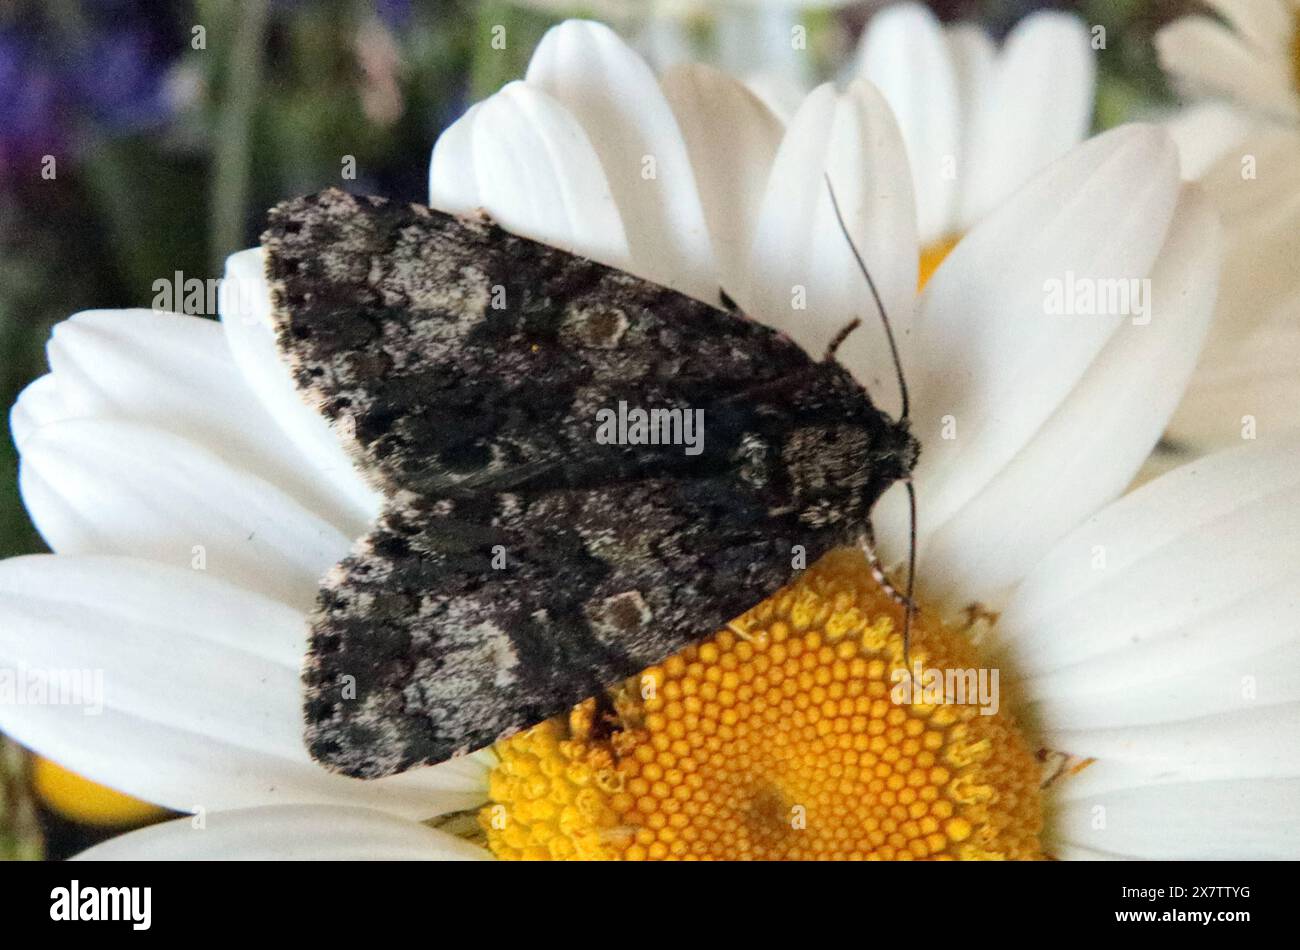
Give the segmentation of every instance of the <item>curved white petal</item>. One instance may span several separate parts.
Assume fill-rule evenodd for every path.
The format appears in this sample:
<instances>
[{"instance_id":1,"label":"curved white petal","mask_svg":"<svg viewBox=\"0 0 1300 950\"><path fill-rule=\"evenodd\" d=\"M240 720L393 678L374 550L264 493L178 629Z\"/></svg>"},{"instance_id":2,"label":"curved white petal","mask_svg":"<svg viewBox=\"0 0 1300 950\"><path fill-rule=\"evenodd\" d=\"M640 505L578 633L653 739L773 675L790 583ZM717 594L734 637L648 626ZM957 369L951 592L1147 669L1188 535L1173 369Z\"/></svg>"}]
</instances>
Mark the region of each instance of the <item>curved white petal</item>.
<instances>
[{"instance_id":1,"label":"curved white petal","mask_svg":"<svg viewBox=\"0 0 1300 950\"><path fill-rule=\"evenodd\" d=\"M1112 504L1059 543L1023 581L997 624L997 642L1046 729L1105 728L1192 719L1220 711L1247 710L1296 701L1296 611L1300 604L1300 441L1276 439L1198 460L1153 481Z\"/></svg>"},{"instance_id":2,"label":"curved white petal","mask_svg":"<svg viewBox=\"0 0 1300 950\"><path fill-rule=\"evenodd\" d=\"M743 77L746 86L772 113L783 125L788 123L800 106L808 90L787 75L759 72L749 74Z\"/></svg>"},{"instance_id":3,"label":"curved white petal","mask_svg":"<svg viewBox=\"0 0 1300 950\"><path fill-rule=\"evenodd\" d=\"M1047 729L1042 735L1049 747L1068 750L1072 755L1122 763L1136 783L1145 785L1197 781L1254 779L1300 778L1300 700L1286 703L1212 714L1178 721L1145 724L1133 723L1107 727ZM1296 662L1291 663L1290 675L1294 677ZM1134 692L1149 688L1144 686L1131 688Z\"/></svg>"},{"instance_id":4,"label":"curved white petal","mask_svg":"<svg viewBox=\"0 0 1300 950\"><path fill-rule=\"evenodd\" d=\"M958 175L962 105L948 40L936 17L921 4L907 3L887 7L872 18L859 45L859 74L876 85L893 110L908 151L916 200L919 239L928 245L948 235L952 229Z\"/></svg>"},{"instance_id":5,"label":"curved white petal","mask_svg":"<svg viewBox=\"0 0 1300 950\"><path fill-rule=\"evenodd\" d=\"M10 426L14 444L20 451L28 438L42 426L74 415L74 411L68 407L60 391L59 384L52 373L47 373L33 381L23 389L10 412Z\"/></svg>"},{"instance_id":6,"label":"curved white petal","mask_svg":"<svg viewBox=\"0 0 1300 950\"><path fill-rule=\"evenodd\" d=\"M718 274L688 152L672 112L650 68L607 26L589 21L568 21L551 29L543 38L530 61L526 81L554 97L580 122L595 149L624 222L636 222L627 232L632 270L640 275L713 304L717 301Z\"/></svg>"},{"instance_id":7,"label":"curved white petal","mask_svg":"<svg viewBox=\"0 0 1300 950\"><path fill-rule=\"evenodd\" d=\"M1207 351L1168 427L1167 434L1176 443L1200 451L1237 447L1248 437L1268 439L1300 430L1300 328L1300 297L1294 301L1292 311L1251 333L1227 352Z\"/></svg>"},{"instance_id":8,"label":"curved white petal","mask_svg":"<svg viewBox=\"0 0 1300 950\"><path fill-rule=\"evenodd\" d=\"M1222 102L1204 102L1180 110L1164 124L1178 145L1183 178L1191 180L1198 179L1207 172L1229 152L1234 151L1251 130L1252 122L1241 110Z\"/></svg>"},{"instance_id":9,"label":"curved white petal","mask_svg":"<svg viewBox=\"0 0 1300 950\"><path fill-rule=\"evenodd\" d=\"M60 554L111 554L141 557L185 568L201 561L208 573L304 610L312 607L321 575L348 552L352 540L279 488L233 462L228 456L156 428L116 420L82 419L46 425L25 442L19 481L27 511L51 549Z\"/></svg>"},{"instance_id":10,"label":"curved white petal","mask_svg":"<svg viewBox=\"0 0 1300 950\"><path fill-rule=\"evenodd\" d=\"M1293 323L1300 312L1300 268L1293 266L1300 254L1300 163L1294 159L1300 150L1300 135L1293 131L1269 131L1247 137L1202 176L1201 182L1224 220L1226 244L1222 273L1223 298L1204 362L1208 366L1257 328L1277 318Z\"/></svg>"},{"instance_id":11,"label":"curved white petal","mask_svg":"<svg viewBox=\"0 0 1300 950\"><path fill-rule=\"evenodd\" d=\"M245 384L216 323L196 317L142 310L82 312L55 326L47 348L52 378L22 396L23 409L14 409L19 424L63 418L114 419L139 423L171 433L217 451L298 499L304 506L336 524L348 520L337 496L285 440L283 434Z\"/></svg>"},{"instance_id":12,"label":"curved white petal","mask_svg":"<svg viewBox=\"0 0 1300 950\"><path fill-rule=\"evenodd\" d=\"M102 710L94 714L93 703L0 704L0 728L28 747L96 781L179 811L216 810L267 804L310 803L361 804L416 818L471 807L483 801L487 765L481 756L368 783L329 773L310 760L303 744L299 669L306 646L306 623L300 612L202 573L128 558L41 555L0 561L0 667L32 673L84 670L102 676Z\"/></svg>"},{"instance_id":13,"label":"curved white petal","mask_svg":"<svg viewBox=\"0 0 1300 950\"><path fill-rule=\"evenodd\" d=\"M1263 52L1278 55L1287 55L1288 41L1292 38L1295 28L1294 12L1288 7L1286 0L1206 0L1207 4L1216 10L1235 27L1238 32Z\"/></svg>"},{"instance_id":14,"label":"curved white petal","mask_svg":"<svg viewBox=\"0 0 1300 950\"><path fill-rule=\"evenodd\" d=\"M1093 107L1095 65L1086 26L1074 16L1044 11L1025 18L1013 30L999 54L983 100L976 105L963 147L960 230L966 231L1037 172L1081 142L1089 128Z\"/></svg>"},{"instance_id":15,"label":"curved white petal","mask_svg":"<svg viewBox=\"0 0 1300 950\"><path fill-rule=\"evenodd\" d=\"M988 89L996 73L997 59L997 49L993 41L985 31L974 24L965 23L946 28L945 33L956 79L956 85L961 104L962 148L969 146L966 139L976 111L989 93Z\"/></svg>"},{"instance_id":16,"label":"curved white petal","mask_svg":"<svg viewBox=\"0 0 1300 950\"><path fill-rule=\"evenodd\" d=\"M113 838L77 855L74 860L89 861L264 860L269 861L300 860L359 861L376 860L488 860L492 856L485 850L449 834L395 816L364 808L329 806L272 806L216 812L204 815L201 823L194 817L176 819Z\"/></svg>"},{"instance_id":17,"label":"curved white petal","mask_svg":"<svg viewBox=\"0 0 1300 950\"><path fill-rule=\"evenodd\" d=\"M948 520L939 525L937 514L928 517L924 567L927 595L957 610L976 599L996 607L998 592L1007 590L1029 571L1054 543L1127 487L1158 440L1196 364L1214 310L1217 266L1221 247L1217 217L1197 189L1187 187L1170 227L1169 237L1152 271L1143 310L1122 323L1070 392L1010 462ZM930 496L923 492L923 518L930 508Z\"/></svg>"},{"instance_id":18,"label":"curved white petal","mask_svg":"<svg viewBox=\"0 0 1300 950\"><path fill-rule=\"evenodd\" d=\"M808 352L819 357L835 335L856 317L863 325L847 337L836 358L870 390L876 405L897 414L898 384L880 323L879 311L854 260L852 250L833 213L827 179L832 183L850 235L875 280L906 361L917 277L915 213L906 151L887 103L871 84L858 79L840 96L829 83L811 94L791 123L774 162L751 255L747 287L736 299L749 315L788 334Z\"/></svg>"},{"instance_id":19,"label":"curved white petal","mask_svg":"<svg viewBox=\"0 0 1300 950\"><path fill-rule=\"evenodd\" d=\"M482 103L472 105L438 136L431 155L429 178L429 206L450 213L467 213L485 207L478 184L478 174L474 164L473 127Z\"/></svg>"},{"instance_id":20,"label":"curved white petal","mask_svg":"<svg viewBox=\"0 0 1300 950\"><path fill-rule=\"evenodd\" d=\"M662 79L663 90L680 127L693 166L718 265L722 288L740 287L747 272L748 258L769 173L783 134L783 124L755 94L727 74L703 65L688 65L670 70Z\"/></svg>"},{"instance_id":21,"label":"curved white petal","mask_svg":"<svg viewBox=\"0 0 1300 950\"><path fill-rule=\"evenodd\" d=\"M1293 119L1300 115L1300 100L1293 88L1289 60L1284 56L1267 57L1230 29L1208 17L1188 15L1158 30L1154 40L1161 64L1165 71L1191 91L1229 95L1246 104L1282 118Z\"/></svg>"},{"instance_id":22,"label":"curved white petal","mask_svg":"<svg viewBox=\"0 0 1300 950\"><path fill-rule=\"evenodd\" d=\"M1091 140L1041 174L965 237L931 279L921 299L912 345L927 358L910 373L913 427L924 448L915 474L923 541L987 488L1059 410L1128 316L1067 316L1053 311L1054 296L1063 298L1071 277L1138 280L1148 277L1168 231L1180 190L1176 150L1166 134L1150 126L1125 126ZM876 507L876 524L892 555L905 551L906 509L895 491ZM923 585L940 581L923 557L920 568Z\"/></svg>"},{"instance_id":23,"label":"curved white petal","mask_svg":"<svg viewBox=\"0 0 1300 950\"><path fill-rule=\"evenodd\" d=\"M629 267L628 245L620 216L598 158L585 131L567 110L539 88L514 81L464 115L435 145L430 178L431 203L442 210L461 213L484 209L508 231L621 268Z\"/></svg>"},{"instance_id":24,"label":"curved white petal","mask_svg":"<svg viewBox=\"0 0 1300 950\"><path fill-rule=\"evenodd\" d=\"M293 385L289 370L279 358L270 319L270 296L264 274L262 249L256 248L233 254L226 261L226 273L220 287L219 301L222 330L246 388L250 389L281 430L277 435L281 444L287 439L300 452L302 473L332 497L340 528L351 537L361 534L379 511L380 498L361 477L323 416L308 405ZM228 425L238 425L242 417L236 413L225 416Z\"/></svg>"},{"instance_id":25,"label":"curved white petal","mask_svg":"<svg viewBox=\"0 0 1300 950\"><path fill-rule=\"evenodd\" d=\"M1113 857L1165 860L1295 859L1300 853L1300 779L1195 782L1127 788L1056 803L1052 808L1045 848L1058 856Z\"/></svg>"}]
</instances>

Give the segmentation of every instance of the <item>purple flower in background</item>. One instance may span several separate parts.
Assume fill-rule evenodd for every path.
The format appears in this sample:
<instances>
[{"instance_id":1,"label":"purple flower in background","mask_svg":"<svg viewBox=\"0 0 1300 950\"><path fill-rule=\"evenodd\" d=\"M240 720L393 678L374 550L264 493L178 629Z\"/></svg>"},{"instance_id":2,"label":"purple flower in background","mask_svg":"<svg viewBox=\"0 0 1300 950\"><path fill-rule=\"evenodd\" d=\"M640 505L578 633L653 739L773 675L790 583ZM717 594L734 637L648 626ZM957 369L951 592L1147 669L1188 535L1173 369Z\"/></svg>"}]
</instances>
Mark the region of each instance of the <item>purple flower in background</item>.
<instances>
[{"instance_id":1,"label":"purple flower in background","mask_svg":"<svg viewBox=\"0 0 1300 950\"><path fill-rule=\"evenodd\" d=\"M83 5L83 17L73 33L65 24L55 24L34 7L18 26L15 20L0 28L0 175L8 180L15 165L36 160L44 154L64 155L87 134L125 135L162 124L170 118L171 109L166 90L167 70L184 49L183 36L155 6L107 0Z\"/></svg>"},{"instance_id":2,"label":"purple flower in background","mask_svg":"<svg viewBox=\"0 0 1300 950\"><path fill-rule=\"evenodd\" d=\"M165 88L166 77L174 52L162 45L143 28L128 26L91 34L66 60L65 80L75 105L94 121L114 132L129 132L161 123L169 117L170 110Z\"/></svg>"},{"instance_id":3,"label":"purple flower in background","mask_svg":"<svg viewBox=\"0 0 1300 950\"><path fill-rule=\"evenodd\" d=\"M2 30L0 34L0 174L16 163L59 150L64 143L64 131L58 120L59 81L56 75L41 58L29 38L16 30Z\"/></svg>"},{"instance_id":4,"label":"purple flower in background","mask_svg":"<svg viewBox=\"0 0 1300 950\"><path fill-rule=\"evenodd\" d=\"M411 0L375 0L376 15L391 29L396 29L406 26L409 22L412 10Z\"/></svg>"}]
</instances>

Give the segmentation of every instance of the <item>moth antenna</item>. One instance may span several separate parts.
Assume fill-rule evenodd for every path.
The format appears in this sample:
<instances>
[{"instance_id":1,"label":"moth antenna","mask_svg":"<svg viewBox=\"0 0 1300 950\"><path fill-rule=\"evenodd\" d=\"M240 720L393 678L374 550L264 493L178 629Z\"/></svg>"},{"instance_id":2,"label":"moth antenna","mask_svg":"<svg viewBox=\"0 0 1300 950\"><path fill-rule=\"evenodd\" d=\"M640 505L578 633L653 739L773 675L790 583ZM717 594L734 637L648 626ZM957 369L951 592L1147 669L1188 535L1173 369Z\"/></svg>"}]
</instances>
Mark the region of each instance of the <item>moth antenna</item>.
<instances>
[{"instance_id":1,"label":"moth antenna","mask_svg":"<svg viewBox=\"0 0 1300 950\"><path fill-rule=\"evenodd\" d=\"M909 505L909 542L908 575L905 609L905 619L903 635L903 647L905 668L911 669L910 654L911 627L915 610L914 593L915 589L917 534L917 514L916 495L913 481L910 476L905 482Z\"/></svg>"},{"instance_id":2,"label":"moth antenna","mask_svg":"<svg viewBox=\"0 0 1300 950\"><path fill-rule=\"evenodd\" d=\"M863 259L850 234L840 208L828 172L825 177L833 211L845 239L867 284L878 309L887 338L898 381L901 397L900 421L908 421L910 406L909 397L898 348L891 324L875 283Z\"/></svg>"},{"instance_id":3,"label":"moth antenna","mask_svg":"<svg viewBox=\"0 0 1300 950\"><path fill-rule=\"evenodd\" d=\"M900 422L906 423L910 417L910 399L895 336L877 287L863 258L852 238L836 197L829 173L824 174L833 211L842 233L866 282L880 314L896 373L901 399ZM914 593L915 588L917 532L916 495L913 481L910 477L905 480L909 506L909 542L907 590L902 602L905 608L905 618L903 634L904 665L910 669L910 652L911 630L915 609ZM868 553L876 580L897 599L895 590L887 581L872 549ZM842 331L836 338L833 346L838 346L848 334ZM856 323L848 328L849 333Z\"/></svg>"}]
</instances>

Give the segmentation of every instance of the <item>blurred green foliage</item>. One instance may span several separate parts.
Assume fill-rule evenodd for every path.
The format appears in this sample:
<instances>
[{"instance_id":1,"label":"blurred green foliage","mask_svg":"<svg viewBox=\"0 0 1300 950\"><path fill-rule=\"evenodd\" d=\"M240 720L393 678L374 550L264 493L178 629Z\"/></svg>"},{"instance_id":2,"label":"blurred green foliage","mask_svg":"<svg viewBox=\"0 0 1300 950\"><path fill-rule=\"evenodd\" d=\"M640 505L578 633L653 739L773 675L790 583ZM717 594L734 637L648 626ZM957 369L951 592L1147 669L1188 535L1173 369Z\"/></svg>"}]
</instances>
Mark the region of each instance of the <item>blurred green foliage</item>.
<instances>
[{"instance_id":1,"label":"blurred green foliage","mask_svg":"<svg viewBox=\"0 0 1300 950\"><path fill-rule=\"evenodd\" d=\"M0 736L0 860L37 860L43 855L43 840L27 778L27 760L19 746Z\"/></svg>"}]
</instances>

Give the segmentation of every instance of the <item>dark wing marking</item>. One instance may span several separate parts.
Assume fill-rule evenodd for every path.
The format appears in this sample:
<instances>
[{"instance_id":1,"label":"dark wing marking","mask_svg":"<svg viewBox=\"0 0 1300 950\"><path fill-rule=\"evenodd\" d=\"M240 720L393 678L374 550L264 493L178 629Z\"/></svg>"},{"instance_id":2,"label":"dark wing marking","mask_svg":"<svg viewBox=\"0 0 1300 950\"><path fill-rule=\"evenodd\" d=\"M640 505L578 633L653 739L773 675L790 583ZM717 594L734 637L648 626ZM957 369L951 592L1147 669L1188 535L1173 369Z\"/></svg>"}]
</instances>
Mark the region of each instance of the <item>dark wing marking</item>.
<instances>
[{"instance_id":1,"label":"dark wing marking","mask_svg":"<svg viewBox=\"0 0 1300 950\"><path fill-rule=\"evenodd\" d=\"M378 490L454 495L516 488L548 470L552 485L664 474L664 465L706 473L723 470L729 447L714 437L702 458L653 446L600 453L600 466L590 465L596 411L626 399L642 406L706 409L711 426L721 421L717 401L748 387L808 369L809 359L794 343L764 327L624 273L508 233L488 223L333 190L282 204L272 211L264 242L280 346L293 369L296 385L341 432L366 476Z\"/></svg>"},{"instance_id":2,"label":"dark wing marking","mask_svg":"<svg viewBox=\"0 0 1300 950\"><path fill-rule=\"evenodd\" d=\"M566 489L495 497L486 501L439 501L387 513L371 535L330 576L315 621L307 670L307 743L315 759L348 775L377 777L480 748L561 711L663 658L758 603L789 580L792 544L804 543L815 558L839 542L834 532L801 527L792 515L771 519L725 480L644 481L594 490ZM493 568L493 545L505 551L504 567Z\"/></svg>"},{"instance_id":3,"label":"dark wing marking","mask_svg":"<svg viewBox=\"0 0 1300 950\"><path fill-rule=\"evenodd\" d=\"M264 236L279 344L300 390L333 422L366 476L387 499L379 524L323 582L305 673L309 747L317 760L349 774L375 777L477 748L562 710L706 635L789 580L792 545L803 544L810 559L863 533L874 500L909 468L916 446L835 363L815 363L790 341L763 326L615 270L512 235L488 223L331 191L278 206ZM689 456L680 445L601 445L596 440L596 415L624 400L633 406L704 410L704 451ZM493 548L500 545L507 567L493 568Z\"/></svg>"}]
</instances>

